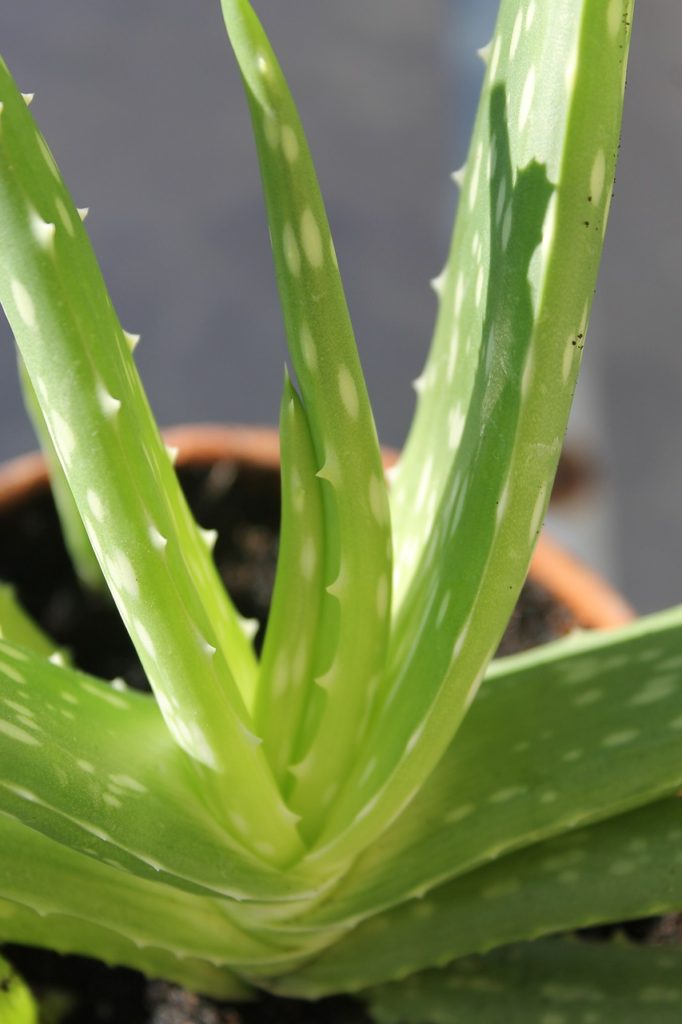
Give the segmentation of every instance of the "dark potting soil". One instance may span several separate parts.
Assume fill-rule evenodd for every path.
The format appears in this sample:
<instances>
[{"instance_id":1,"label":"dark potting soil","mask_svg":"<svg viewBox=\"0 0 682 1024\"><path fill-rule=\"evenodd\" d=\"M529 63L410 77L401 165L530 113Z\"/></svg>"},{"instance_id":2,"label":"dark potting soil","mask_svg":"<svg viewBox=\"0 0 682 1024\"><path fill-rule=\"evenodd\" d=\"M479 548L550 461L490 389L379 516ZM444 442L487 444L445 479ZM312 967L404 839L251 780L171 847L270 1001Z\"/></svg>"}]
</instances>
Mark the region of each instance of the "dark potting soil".
<instances>
[{"instance_id":1,"label":"dark potting soil","mask_svg":"<svg viewBox=\"0 0 682 1024\"><path fill-rule=\"evenodd\" d=\"M311 1003L264 997L254 1004L222 1004L196 996L164 982L149 982L137 972L121 968L111 969L90 959L10 946L7 954L35 991L64 1001L72 1008L59 1020L66 1024L368 1024L369 1019L359 1001L343 998ZM123 678L131 687L149 688L129 638L112 603L82 590L76 580L62 541L52 499L47 492L34 497L29 504L0 512L0 580L12 581L24 606L60 646L69 647L79 667L102 678ZM274 578L279 524L279 482L276 474L219 463L209 468L181 468L180 480L200 525L219 531L215 554L218 569L240 612L261 622L256 644L261 642ZM578 624L538 585L527 582L499 649L504 654L529 648L565 634ZM657 919L655 923L638 922L634 928L673 929L681 925ZM600 938L599 930L591 930L592 938Z\"/></svg>"}]
</instances>

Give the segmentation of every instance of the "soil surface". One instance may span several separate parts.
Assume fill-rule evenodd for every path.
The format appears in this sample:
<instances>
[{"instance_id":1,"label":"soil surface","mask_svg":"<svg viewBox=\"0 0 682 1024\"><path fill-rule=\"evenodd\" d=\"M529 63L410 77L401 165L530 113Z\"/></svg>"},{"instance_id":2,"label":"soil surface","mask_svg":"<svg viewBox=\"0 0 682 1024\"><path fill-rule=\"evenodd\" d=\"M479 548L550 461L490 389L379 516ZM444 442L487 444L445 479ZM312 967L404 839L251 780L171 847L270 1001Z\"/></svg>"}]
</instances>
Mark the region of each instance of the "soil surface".
<instances>
[{"instance_id":1,"label":"soil surface","mask_svg":"<svg viewBox=\"0 0 682 1024\"><path fill-rule=\"evenodd\" d=\"M266 997L254 1004L222 1004L195 996L167 983L147 981L142 975L128 969L110 969L94 960L8 946L7 955L38 993L49 993L56 1009L70 1007L59 1019L65 1024L369 1024L362 1003L349 999L326 1000L315 1004ZM61 538L52 499L48 493L32 499L30 505L0 513L0 579L13 582L24 605L60 645L70 648L79 667L104 678L120 677L136 688L149 689L145 676L115 608L108 601L83 591L76 581ZM180 479L200 525L219 531L215 554L217 566L240 612L261 622L257 643L261 642L274 578L279 522L279 483L275 474L219 463L209 468L181 469ZM568 632L576 623L541 587L527 583L499 649L504 655L541 644ZM680 930L679 919L658 919L632 926L661 942L661 932ZM611 930L593 929L589 936L595 939L609 936Z\"/></svg>"}]
</instances>

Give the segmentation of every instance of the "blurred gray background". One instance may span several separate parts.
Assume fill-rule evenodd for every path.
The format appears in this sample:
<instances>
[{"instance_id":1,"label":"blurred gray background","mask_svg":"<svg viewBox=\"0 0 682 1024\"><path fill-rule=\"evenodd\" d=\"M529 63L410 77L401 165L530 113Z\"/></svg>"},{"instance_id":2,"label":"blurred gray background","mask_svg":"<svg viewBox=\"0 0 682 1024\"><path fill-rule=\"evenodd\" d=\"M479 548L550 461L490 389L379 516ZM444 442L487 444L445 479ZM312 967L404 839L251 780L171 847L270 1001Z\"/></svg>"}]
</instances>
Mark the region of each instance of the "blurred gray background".
<instances>
[{"instance_id":1,"label":"blurred gray background","mask_svg":"<svg viewBox=\"0 0 682 1024\"><path fill-rule=\"evenodd\" d=\"M255 158L241 86L224 36L218 0L4 0L0 14L0 47L23 91L36 91L33 110L79 205L92 207L87 224L124 327L143 336L137 359L153 405L162 424L185 421L276 422L285 352ZM482 69L474 53L491 35L496 0L344 0L343 5L307 0L259 0L257 6L292 84L317 161L381 439L398 446L404 439L414 405L410 384L423 363L436 309L427 282L443 264L456 199L448 174L463 161ZM554 529L605 570L642 611L682 600L678 527L682 506L678 452L682 446L682 350L678 341L682 231L678 193L682 172L682 5L672 0L649 0L636 12L621 158L603 268L584 363L584 376L571 429L574 445L587 451L600 473L587 496L560 511ZM0 325L0 457L13 456L35 446L15 386L13 348L5 322Z\"/></svg>"}]
</instances>

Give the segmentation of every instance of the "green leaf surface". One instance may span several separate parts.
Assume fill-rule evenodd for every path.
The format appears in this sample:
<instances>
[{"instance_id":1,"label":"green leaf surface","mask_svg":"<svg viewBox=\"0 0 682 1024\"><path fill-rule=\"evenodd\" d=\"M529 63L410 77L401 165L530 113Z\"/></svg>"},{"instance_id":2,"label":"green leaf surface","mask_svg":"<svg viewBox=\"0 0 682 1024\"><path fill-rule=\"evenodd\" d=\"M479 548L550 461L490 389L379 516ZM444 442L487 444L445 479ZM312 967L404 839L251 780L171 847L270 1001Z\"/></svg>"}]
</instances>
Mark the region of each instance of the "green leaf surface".
<instances>
[{"instance_id":1,"label":"green leaf surface","mask_svg":"<svg viewBox=\"0 0 682 1024\"><path fill-rule=\"evenodd\" d=\"M563 0L545 5L503 0L488 59L488 69L466 171L451 255L439 288L442 296L436 339L425 373L416 419L392 494L396 536L396 593L387 673L383 679L372 724L319 843L321 858L341 858L374 836L407 804L446 748L478 686L517 598L542 521L564 434L598 268L618 145L631 0Z\"/></svg>"},{"instance_id":2,"label":"green leaf surface","mask_svg":"<svg viewBox=\"0 0 682 1024\"><path fill-rule=\"evenodd\" d=\"M322 825L329 804L354 759L359 736L366 728L386 649L391 600L391 548L387 498L378 441L338 269L327 218L303 129L276 57L248 0L221 0L225 21L245 84L259 156L275 263L290 352L309 425L322 489L325 540L323 580L327 590L322 603L315 661L315 690L311 695L296 752L295 777L290 797L291 807L303 816L302 831L312 839Z\"/></svg>"},{"instance_id":3,"label":"green leaf surface","mask_svg":"<svg viewBox=\"0 0 682 1024\"><path fill-rule=\"evenodd\" d=\"M0 638L48 658L58 653L65 658L64 652L58 651L54 641L37 626L21 605L12 586L0 583Z\"/></svg>"},{"instance_id":4,"label":"green leaf surface","mask_svg":"<svg viewBox=\"0 0 682 1024\"><path fill-rule=\"evenodd\" d=\"M324 544L321 484L316 475L315 456L304 409L287 376L285 382L280 421L281 477L281 523L277 571L260 669L255 717L256 731L262 736L269 761L281 786L287 788L293 779L288 770L295 762L295 746L305 707L312 690L316 639L323 589L322 579Z\"/></svg>"},{"instance_id":5,"label":"green leaf surface","mask_svg":"<svg viewBox=\"0 0 682 1024\"><path fill-rule=\"evenodd\" d=\"M51 493L55 502L65 543L78 577L87 588L108 595L107 585L89 539L83 521L76 505L53 443L38 400L20 355L18 361L19 376L25 407L33 426L49 471Z\"/></svg>"},{"instance_id":6,"label":"green leaf surface","mask_svg":"<svg viewBox=\"0 0 682 1024\"><path fill-rule=\"evenodd\" d=\"M335 935L303 938L274 933L266 938L240 921L242 905L198 892L181 890L160 871L154 878L137 877L122 869L116 850L104 861L96 859L92 848L69 848L0 811L0 900L15 904L51 921L54 916L82 921L87 935L90 925L104 930L96 947L75 946L71 948L116 963L121 940L143 949L151 947L180 959L200 960L254 977L268 976L299 967L332 940ZM5 925L0 914L0 941L17 940L14 929ZM49 936L40 939L40 945L50 942ZM78 941L78 930L74 923L74 937Z\"/></svg>"},{"instance_id":7,"label":"green leaf surface","mask_svg":"<svg viewBox=\"0 0 682 1024\"><path fill-rule=\"evenodd\" d=\"M140 946L157 945L178 956L192 956L237 964L273 954L273 949L237 928L223 912L220 901L184 892L156 880L148 881L120 871L115 863L103 863L51 840L18 821L0 814L0 897L28 908L45 917L55 914L72 916L118 934ZM93 952L110 960L106 948ZM0 917L0 936L4 937Z\"/></svg>"},{"instance_id":8,"label":"green leaf surface","mask_svg":"<svg viewBox=\"0 0 682 1024\"><path fill-rule=\"evenodd\" d=\"M373 1020L380 1024L576 1024L678 1024L682 1013L682 954L678 948L663 948L570 940L549 940L502 949L483 957L464 958L445 970L423 972L400 982L373 991L368 998Z\"/></svg>"},{"instance_id":9,"label":"green leaf surface","mask_svg":"<svg viewBox=\"0 0 682 1024\"><path fill-rule=\"evenodd\" d=\"M450 747L413 802L379 840L361 856L331 895L305 918L305 925L357 920L506 853L575 827L616 815L678 791L682 785L682 607L642 619L619 631L580 633L527 653L492 662L485 683Z\"/></svg>"},{"instance_id":10,"label":"green leaf surface","mask_svg":"<svg viewBox=\"0 0 682 1024\"><path fill-rule=\"evenodd\" d=\"M28 988L21 978L9 963L0 956L0 1023L5 1024L38 1024L38 1014L36 1005Z\"/></svg>"},{"instance_id":11,"label":"green leaf surface","mask_svg":"<svg viewBox=\"0 0 682 1024\"><path fill-rule=\"evenodd\" d=\"M218 823L203 800L186 756L173 741L152 697L131 691L121 692L94 678L48 662L19 647L0 641L0 809L60 842L146 878L161 878L189 889L203 890L236 898L288 900L300 897L313 889L313 879L304 882L300 873L280 873L239 845L230 832Z\"/></svg>"},{"instance_id":12,"label":"green leaf surface","mask_svg":"<svg viewBox=\"0 0 682 1024\"><path fill-rule=\"evenodd\" d=\"M290 861L302 849L294 823L278 791L258 739L252 733L249 708L255 698L256 660L217 574L204 538L191 516L143 392L127 339L115 314L83 226L54 161L4 63L0 61L0 231L4 240L0 265L0 295L52 439L92 545L175 740L190 756L206 795L242 844L271 848L271 861Z\"/></svg>"},{"instance_id":13,"label":"green leaf surface","mask_svg":"<svg viewBox=\"0 0 682 1024\"><path fill-rule=\"evenodd\" d=\"M484 952L515 942L599 924L629 920L682 909L682 800L672 798L520 850L431 891L428 895L370 919L300 971L275 981L277 991L313 998L340 991L356 991L392 979L399 979L424 968L444 965L465 955Z\"/></svg>"},{"instance_id":14,"label":"green leaf surface","mask_svg":"<svg viewBox=\"0 0 682 1024\"><path fill-rule=\"evenodd\" d=\"M133 941L99 923L87 921L67 913L51 912L46 915L9 900L0 899L0 935L4 941L48 948L60 953L94 956L111 965L128 966L145 974L151 978L162 978L214 997L249 999L252 993L251 989L227 968L190 957L178 955L153 945L144 945Z\"/></svg>"}]
</instances>

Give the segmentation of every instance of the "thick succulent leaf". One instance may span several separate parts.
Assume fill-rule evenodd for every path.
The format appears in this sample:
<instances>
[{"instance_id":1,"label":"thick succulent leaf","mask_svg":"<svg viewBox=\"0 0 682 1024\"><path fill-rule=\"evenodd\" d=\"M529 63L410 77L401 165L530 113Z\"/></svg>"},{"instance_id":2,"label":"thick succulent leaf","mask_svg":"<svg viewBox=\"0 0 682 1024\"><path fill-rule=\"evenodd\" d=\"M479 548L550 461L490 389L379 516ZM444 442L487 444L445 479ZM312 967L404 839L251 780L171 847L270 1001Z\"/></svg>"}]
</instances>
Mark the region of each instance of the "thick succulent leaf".
<instances>
[{"instance_id":1,"label":"thick succulent leaf","mask_svg":"<svg viewBox=\"0 0 682 1024\"><path fill-rule=\"evenodd\" d=\"M609 1021L627 1024L678 1024L682 1011L682 954L679 949L629 945L619 942L600 943L572 940L549 940L506 948L481 957L464 958L446 970L428 971L373 991L368 998L373 1020L380 1024L500 1024L605 1024Z\"/></svg>"},{"instance_id":2,"label":"thick succulent leaf","mask_svg":"<svg viewBox=\"0 0 682 1024\"><path fill-rule=\"evenodd\" d=\"M674 797L519 851L435 889L428 895L370 919L300 971L275 981L278 991L314 998L333 992L357 990L392 979L399 979L426 967L441 966L468 954L486 952L499 946L599 924L634 919L682 909L682 800Z\"/></svg>"},{"instance_id":3,"label":"thick succulent leaf","mask_svg":"<svg viewBox=\"0 0 682 1024\"><path fill-rule=\"evenodd\" d=\"M132 691L121 692L98 680L37 657L25 649L0 641L0 809L57 841L146 878L163 879L186 888L251 899L290 899L307 894L313 888L294 871L285 875L252 856L217 822L202 798L186 756L173 741L152 698Z\"/></svg>"},{"instance_id":4,"label":"thick succulent leaf","mask_svg":"<svg viewBox=\"0 0 682 1024\"><path fill-rule=\"evenodd\" d=\"M486 328L495 330L502 311L491 317L490 288L525 255L512 247L514 185L519 170L534 160L544 166L557 191L543 237L546 251L537 255L530 273L534 322L548 313L547 305L569 262L573 272L569 294L552 311L554 327L561 318L561 353L566 355L565 380L553 381L553 391L560 406L550 438L562 427L568 400L564 393L574 386L583 347L584 331L578 335L573 331L592 295L589 287L599 255L609 202L632 8L631 0L562 2L550 6L504 0L492 40L480 53L487 68L482 99L465 166L454 176L462 190L455 233L443 274L433 282L440 304L435 334L423 376L417 383L418 408L408 442L397 468L391 497L396 545L396 608L401 604L437 520L438 506L450 490L454 464L465 471L474 453L462 432L466 416L476 416L478 428L486 412L477 388L481 354L496 364L503 356L504 339L486 337ZM507 309L507 326L526 332L522 306ZM563 256L558 250L561 232L570 231L574 244ZM590 94L588 116L584 116L591 85L598 82L601 90ZM506 113L507 135L499 133L499 118ZM533 331L547 331L546 325L533 323ZM590 82L588 64L597 57ZM562 223L562 213L572 224ZM432 459L425 465L424 452Z\"/></svg>"},{"instance_id":5,"label":"thick succulent leaf","mask_svg":"<svg viewBox=\"0 0 682 1024\"><path fill-rule=\"evenodd\" d=\"M427 368L420 409L396 483L398 601L393 618L388 669L379 692L378 712L320 842L328 857L341 856L373 836L406 804L445 749L474 694L517 598L541 524L565 429L599 261L619 135L631 0L565 0L545 5L502 0L464 184L452 254L442 285L443 298L436 343Z\"/></svg>"},{"instance_id":6,"label":"thick succulent leaf","mask_svg":"<svg viewBox=\"0 0 682 1024\"><path fill-rule=\"evenodd\" d=\"M19 355L18 370L25 407L33 426L49 471L51 491L56 505L65 543L78 577L87 588L106 594L108 589L103 575L61 465L33 387L22 360Z\"/></svg>"},{"instance_id":7,"label":"thick succulent leaf","mask_svg":"<svg viewBox=\"0 0 682 1024\"><path fill-rule=\"evenodd\" d=\"M252 729L247 706L254 696L257 663L216 573L206 544L188 509L144 395L125 336L112 307L84 229L54 161L3 61L0 65L0 222L3 244L0 266L0 295L53 442L108 585L132 637L174 739L191 757L206 793L242 842L273 846L272 860L289 860L298 853L301 843Z\"/></svg>"},{"instance_id":8,"label":"thick succulent leaf","mask_svg":"<svg viewBox=\"0 0 682 1024\"><path fill-rule=\"evenodd\" d=\"M87 849L81 852L58 843L0 811L0 902L9 901L50 920L53 916L73 918L104 929L103 943L113 935L140 948L153 947L183 959L198 959L256 976L276 974L298 967L332 940L326 938L276 935L264 938L240 922L240 905L200 893L183 891L160 880L161 874L152 880L121 871L116 854L104 863L93 858ZM109 961L115 959L116 951L101 943L89 952ZM0 915L0 941L16 938L13 931L6 931ZM50 941L45 926L40 945Z\"/></svg>"},{"instance_id":9,"label":"thick succulent leaf","mask_svg":"<svg viewBox=\"0 0 682 1024\"><path fill-rule=\"evenodd\" d=\"M277 571L260 668L254 727L262 738L269 761L281 786L292 782L287 769L294 763L296 739L313 683L315 647L323 587L322 577L324 536L321 485L316 475L315 456L304 409L287 376L285 382L280 421L281 479L281 525Z\"/></svg>"},{"instance_id":10,"label":"thick succulent leaf","mask_svg":"<svg viewBox=\"0 0 682 1024\"><path fill-rule=\"evenodd\" d=\"M325 539L324 582L327 589L321 612L315 670L317 689L311 696L297 751L291 806L303 816L302 830L310 838L318 831L329 804L354 757L358 736L365 729L386 649L390 608L391 549L387 498L375 428L336 261L326 214L303 130L278 62L248 0L222 0L225 20L246 87L260 161L276 269L290 351L310 429L322 486Z\"/></svg>"},{"instance_id":11,"label":"thick succulent leaf","mask_svg":"<svg viewBox=\"0 0 682 1024\"><path fill-rule=\"evenodd\" d=\"M18 601L13 587L8 584L0 584L0 638L48 658L58 653L64 657L64 653L58 650L53 640L46 634L34 622Z\"/></svg>"},{"instance_id":12,"label":"thick succulent leaf","mask_svg":"<svg viewBox=\"0 0 682 1024\"><path fill-rule=\"evenodd\" d=\"M0 814L0 897L28 908L43 916L58 914L76 917L118 934L140 946L153 945L183 957L190 956L237 964L272 954L272 949L238 929L226 916L217 900L184 892L163 883L141 879L120 871L117 865L102 863L51 840L16 820ZM105 948L101 952L105 959L110 959ZM0 937L4 937L0 917Z\"/></svg>"},{"instance_id":13,"label":"thick succulent leaf","mask_svg":"<svg viewBox=\"0 0 682 1024\"><path fill-rule=\"evenodd\" d=\"M0 1020L5 1024L38 1024L38 1013L36 1005L28 988L18 974L7 961L0 957Z\"/></svg>"},{"instance_id":14,"label":"thick succulent leaf","mask_svg":"<svg viewBox=\"0 0 682 1024\"><path fill-rule=\"evenodd\" d=\"M4 941L47 948L66 955L70 953L96 957L111 965L129 966L144 973L151 978L163 978L217 998L250 998L252 990L227 968L205 961L178 955L163 948L136 942L115 931L111 931L101 923L87 921L77 916L56 912L39 913L18 903L0 899L0 935Z\"/></svg>"},{"instance_id":15,"label":"thick succulent leaf","mask_svg":"<svg viewBox=\"0 0 682 1024\"><path fill-rule=\"evenodd\" d=\"M305 925L338 923L365 917L504 854L575 827L598 821L674 793L682 787L682 608L645 618L625 628L604 633L580 633L530 652L493 662L482 689L447 752L414 801L372 847L364 853L325 902L305 918Z\"/></svg>"}]
</instances>

